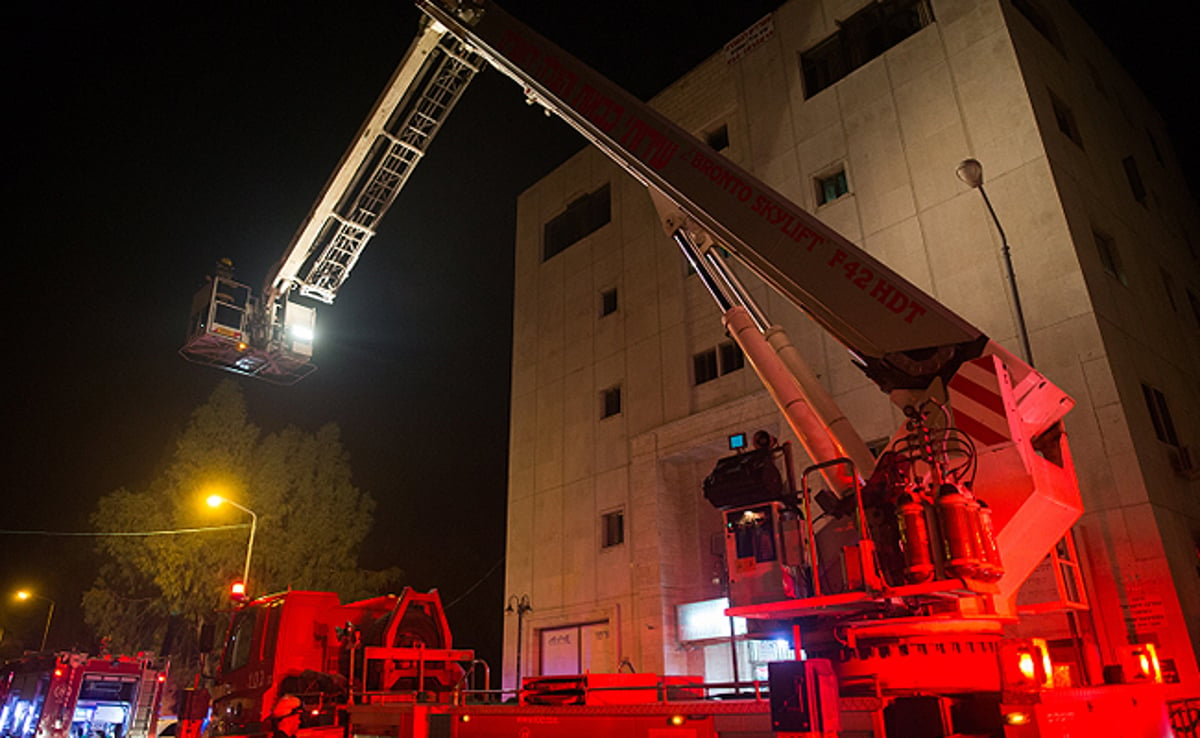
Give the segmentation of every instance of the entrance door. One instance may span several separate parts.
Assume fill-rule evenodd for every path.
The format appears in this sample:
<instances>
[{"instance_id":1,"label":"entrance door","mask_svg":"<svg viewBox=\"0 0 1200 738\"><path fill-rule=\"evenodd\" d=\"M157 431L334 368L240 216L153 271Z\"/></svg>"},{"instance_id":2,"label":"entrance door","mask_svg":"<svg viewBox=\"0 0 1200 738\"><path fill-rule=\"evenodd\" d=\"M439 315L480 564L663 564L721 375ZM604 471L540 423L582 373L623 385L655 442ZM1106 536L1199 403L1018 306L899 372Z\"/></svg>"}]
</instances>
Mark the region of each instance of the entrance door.
<instances>
[{"instance_id":1,"label":"entrance door","mask_svg":"<svg viewBox=\"0 0 1200 738\"><path fill-rule=\"evenodd\" d=\"M610 672L616 670L609 622L592 623L540 630L541 675L574 675L589 672Z\"/></svg>"}]
</instances>

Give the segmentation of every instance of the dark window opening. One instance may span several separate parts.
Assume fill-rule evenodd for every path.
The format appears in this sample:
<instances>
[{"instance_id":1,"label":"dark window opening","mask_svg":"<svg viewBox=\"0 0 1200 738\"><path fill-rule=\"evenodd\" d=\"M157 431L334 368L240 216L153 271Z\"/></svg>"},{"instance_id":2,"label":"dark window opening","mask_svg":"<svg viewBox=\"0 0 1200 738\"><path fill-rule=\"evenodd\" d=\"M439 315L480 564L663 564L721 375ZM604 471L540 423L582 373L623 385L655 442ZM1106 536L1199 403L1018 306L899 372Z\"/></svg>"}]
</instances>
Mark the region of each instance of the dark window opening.
<instances>
[{"instance_id":1,"label":"dark window opening","mask_svg":"<svg viewBox=\"0 0 1200 738\"><path fill-rule=\"evenodd\" d=\"M624 531L623 510L616 510L602 515L602 548L609 548L624 543Z\"/></svg>"},{"instance_id":2,"label":"dark window opening","mask_svg":"<svg viewBox=\"0 0 1200 738\"><path fill-rule=\"evenodd\" d=\"M1148 129L1146 129L1147 136L1149 140L1153 154L1156 160L1160 165L1164 165L1164 160L1156 138L1152 132Z\"/></svg>"},{"instance_id":3,"label":"dark window opening","mask_svg":"<svg viewBox=\"0 0 1200 738\"><path fill-rule=\"evenodd\" d=\"M934 17L928 0L883 0L869 5L840 23L838 32L801 54L800 60L805 89L805 97L809 98L843 78L934 21Z\"/></svg>"},{"instance_id":4,"label":"dark window opening","mask_svg":"<svg viewBox=\"0 0 1200 738\"><path fill-rule=\"evenodd\" d=\"M718 366L717 353L715 349L710 349L693 356L694 384L699 385L715 379L719 376L718 371Z\"/></svg>"},{"instance_id":5,"label":"dark window opening","mask_svg":"<svg viewBox=\"0 0 1200 738\"><path fill-rule=\"evenodd\" d=\"M1083 142L1072 111L1070 107L1051 91L1050 97L1055 118L1059 130L1078 146L1083 149Z\"/></svg>"},{"instance_id":6,"label":"dark window opening","mask_svg":"<svg viewBox=\"0 0 1200 738\"><path fill-rule=\"evenodd\" d=\"M1166 399L1160 390L1143 383L1142 388L1144 398L1152 420L1156 436L1159 440L1172 446L1178 447L1178 440Z\"/></svg>"},{"instance_id":7,"label":"dark window opening","mask_svg":"<svg viewBox=\"0 0 1200 738\"><path fill-rule=\"evenodd\" d=\"M703 384L744 367L745 363L744 355L739 346L731 341L719 343L716 347L693 355L693 375L695 385Z\"/></svg>"},{"instance_id":8,"label":"dark window opening","mask_svg":"<svg viewBox=\"0 0 1200 738\"><path fill-rule=\"evenodd\" d=\"M611 218L611 203L610 186L606 184L596 191L572 201L562 213L545 224L544 231L544 248L543 261L547 260L609 223Z\"/></svg>"},{"instance_id":9,"label":"dark window opening","mask_svg":"<svg viewBox=\"0 0 1200 738\"><path fill-rule=\"evenodd\" d=\"M1096 66L1089 60L1087 65L1093 85L1103 98L1109 99L1109 94L1106 85L1100 72Z\"/></svg>"},{"instance_id":10,"label":"dark window opening","mask_svg":"<svg viewBox=\"0 0 1200 738\"><path fill-rule=\"evenodd\" d=\"M601 391L601 418L607 418L621 413L621 390L619 386L615 386Z\"/></svg>"},{"instance_id":11,"label":"dark window opening","mask_svg":"<svg viewBox=\"0 0 1200 738\"><path fill-rule=\"evenodd\" d=\"M1012 0L1013 7L1045 38L1061 53L1065 54L1065 48L1057 28L1045 11L1030 0Z\"/></svg>"},{"instance_id":12,"label":"dark window opening","mask_svg":"<svg viewBox=\"0 0 1200 738\"><path fill-rule=\"evenodd\" d=\"M1134 198L1136 201L1144 206L1146 205L1147 193L1136 162L1133 156L1128 156L1121 161Z\"/></svg>"},{"instance_id":13,"label":"dark window opening","mask_svg":"<svg viewBox=\"0 0 1200 738\"><path fill-rule=\"evenodd\" d=\"M715 151L721 151L729 147L729 139L728 126L723 124L718 127L705 133L703 137L706 144Z\"/></svg>"},{"instance_id":14,"label":"dark window opening","mask_svg":"<svg viewBox=\"0 0 1200 738\"><path fill-rule=\"evenodd\" d=\"M1160 274L1162 281L1164 291L1172 312L1178 312L1177 304L1174 295L1174 281L1172 275L1167 269L1160 266Z\"/></svg>"},{"instance_id":15,"label":"dark window opening","mask_svg":"<svg viewBox=\"0 0 1200 738\"><path fill-rule=\"evenodd\" d=\"M825 176L819 177L815 179L817 205L824 205L848 194L848 182L844 168Z\"/></svg>"},{"instance_id":16,"label":"dark window opening","mask_svg":"<svg viewBox=\"0 0 1200 738\"><path fill-rule=\"evenodd\" d=\"M616 312L618 308L618 295L616 287L602 292L601 293L601 308L600 312L601 318Z\"/></svg>"},{"instance_id":17,"label":"dark window opening","mask_svg":"<svg viewBox=\"0 0 1200 738\"><path fill-rule=\"evenodd\" d=\"M743 353L738 345L732 342L724 342L718 345L720 372L723 375L739 369L743 368L745 362Z\"/></svg>"},{"instance_id":18,"label":"dark window opening","mask_svg":"<svg viewBox=\"0 0 1200 738\"><path fill-rule=\"evenodd\" d=\"M1092 231L1101 263L1106 273L1122 282L1122 284L1127 284L1126 276L1123 271L1118 251L1112 238L1097 231Z\"/></svg>"}]
</instances>

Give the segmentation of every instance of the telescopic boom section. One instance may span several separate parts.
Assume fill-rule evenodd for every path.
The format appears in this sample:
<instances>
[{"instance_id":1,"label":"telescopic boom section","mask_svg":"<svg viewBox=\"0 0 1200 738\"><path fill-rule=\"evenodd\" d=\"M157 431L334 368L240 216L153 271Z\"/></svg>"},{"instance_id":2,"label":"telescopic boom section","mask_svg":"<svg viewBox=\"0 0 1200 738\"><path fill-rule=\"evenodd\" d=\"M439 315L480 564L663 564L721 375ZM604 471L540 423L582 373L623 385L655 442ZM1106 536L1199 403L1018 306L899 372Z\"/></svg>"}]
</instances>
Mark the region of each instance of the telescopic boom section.
<instances>
[{"instance_id":1,"label":"telescopic boom section","mask_svg":"<svg viewBox=\"0 0 1200 738\"><path fill-rule=\"evenodd\" d=\"M717 154L675 124L486 0L416 0L417 6L470 45L498 69L525 87L527 95L558 115L643 183L679 206L699 235L705 232L736 255L754 273L807 312L855 354L870 377L884 389L924 389L937 377L948 380L963 362L979 356L988 340L980 331L751 174Z\"/></svg>"}]
</instances>

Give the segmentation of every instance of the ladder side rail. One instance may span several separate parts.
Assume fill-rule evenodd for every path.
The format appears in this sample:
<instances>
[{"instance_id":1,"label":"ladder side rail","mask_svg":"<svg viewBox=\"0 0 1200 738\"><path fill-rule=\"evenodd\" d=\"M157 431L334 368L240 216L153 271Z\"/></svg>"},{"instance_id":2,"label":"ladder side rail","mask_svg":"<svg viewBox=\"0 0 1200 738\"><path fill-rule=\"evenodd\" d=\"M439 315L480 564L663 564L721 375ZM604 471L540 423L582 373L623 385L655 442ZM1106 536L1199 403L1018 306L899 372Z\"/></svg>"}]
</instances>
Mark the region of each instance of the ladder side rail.
<instances>
[{"instance_id":1,"label":"ladder side rail","mask_svg":"<svg viewBox=\"0 0 1200 738\"><path fill-rule=\"evenodd\" d=\"M334 230L334 237L321 247L319 236L329 230L318 231L318 240L308 252L322 248L301 285L301 293L330 303L375 232L375 228L402 189L420 159L478 69L478 65L464 51L447 47L444 40L432 70L420 80L413 104L406 109L401 107L397 130L393 133L390 126L379 134L372 151L379 152L358 164L368 170L359 183L351 183L340 199L342 203L324 217L339 220L342 224Z\"/></svg>"},{"instance_id":2,"label":"ladder side rail","mask_svg":"<svg viewBox=\"0 0 1200 738\"><path fill-rule=\"evenodd\" d=\"M360 185L351 185L341 198L343 204L326 216L342 222L334 231L334 237L320 246L320 234L329 233L328 229L320 231L314 248L323 248L300 285L301 293L330 303L376 231L374 229L395 200L433 139L480 66L462 49L446 48L444 41L432 72L426 75L412 105L405 112L402 107L397 131L385 130L379 133L378 142L371 150L379 152L359 165L368 169Z\"/></svg>"},{"instance_id":3,"label":"ladder side rail","mask_svg":"<svg viewBox=\"0 0 1200 738\"><path fill-rule=\"evenodd\" d=\"M410 94L431 56L436 52L444 34L444 29L427 23L409 48L350 145L327 181L320 195L294 235L288 247L263 283L263 304L268 307L300 280L300 272L315 250L331 216L335 213L374 150L381 134L387 131L389 122Z\"/></svg>"}]
</instances>

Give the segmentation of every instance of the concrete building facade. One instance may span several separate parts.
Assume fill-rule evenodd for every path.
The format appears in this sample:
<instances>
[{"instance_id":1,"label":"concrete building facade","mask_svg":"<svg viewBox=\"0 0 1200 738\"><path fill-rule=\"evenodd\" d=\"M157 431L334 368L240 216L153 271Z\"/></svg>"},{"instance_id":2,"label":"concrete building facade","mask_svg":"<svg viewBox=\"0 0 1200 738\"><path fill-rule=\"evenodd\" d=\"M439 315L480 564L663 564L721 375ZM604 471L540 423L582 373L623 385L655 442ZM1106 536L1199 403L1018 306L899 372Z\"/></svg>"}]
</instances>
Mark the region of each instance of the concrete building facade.
<instances>
[{"instance_id":1,"label":"concrete building facade","mask_svg":"<svg viewBox=\"0 0 1200 738\"><path fill-rule=\"evenodd\" d=\"M1106 655L1131 642L1157 641L1182 694L1199 694L1200 602L1200 332L1200 220L1160 117L1065 0L792 0L657 96L652 105L871 253L1014 352L1022 351L997 230L980 196L954 176L959 162L971 156L983 163L986 190L1008 237L1034 364L1078 403L1065 420L1087 510L1075 530L1092 614L1043 616L1029 625L1058 636L1081 630ZM731 650L728 621L710 616L724 594L720 515L701 497L701 484L734 435L760 430L791 440L786 424L721 327L718 312L661 229L645 190L594 148L587 148L525 192L518 203L506 590L529 605L506 619L504 685L514 686L519 655L521 675L619 670L751 678L763 662L787 653L784 644L742 640ZM790 336L865 440L887 439L903 420L886 396L851 364L846 350L791 305L748 277L754 296Z\"/></svg>"}]
</instances>

